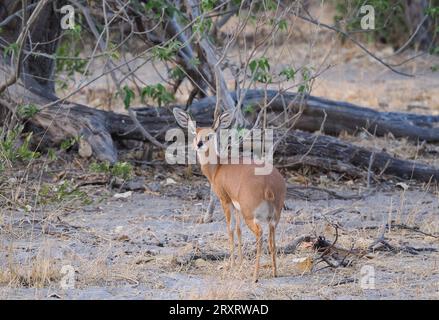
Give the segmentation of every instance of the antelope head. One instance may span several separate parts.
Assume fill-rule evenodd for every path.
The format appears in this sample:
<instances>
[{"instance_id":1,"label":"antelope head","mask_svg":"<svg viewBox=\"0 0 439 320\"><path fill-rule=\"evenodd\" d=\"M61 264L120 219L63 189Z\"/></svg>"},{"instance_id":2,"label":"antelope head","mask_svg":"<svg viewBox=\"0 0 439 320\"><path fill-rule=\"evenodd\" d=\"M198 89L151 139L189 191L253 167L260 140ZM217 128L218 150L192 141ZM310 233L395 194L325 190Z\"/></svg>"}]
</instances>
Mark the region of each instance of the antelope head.
<instances>
[{"instance_id":1,"label":"antelope head","mask_svg":"<svg viewBox=\"0 0 439 320\"><path fill-rule=\"evenodd\" d=\"M197 128L195 122L189 114L181 109L177 108L173 108L173 113L178 124L183 128L187 128L190 133L194 136L192 147L196 150L198 155L204 154L210 150L214 150L216 152L213 154L218 154L217 137L220 129L225 129L229 128L232 122L233 118L229 112L225 112L215 119L211 127L201 127Z\"/></svg>"}]
</instances>

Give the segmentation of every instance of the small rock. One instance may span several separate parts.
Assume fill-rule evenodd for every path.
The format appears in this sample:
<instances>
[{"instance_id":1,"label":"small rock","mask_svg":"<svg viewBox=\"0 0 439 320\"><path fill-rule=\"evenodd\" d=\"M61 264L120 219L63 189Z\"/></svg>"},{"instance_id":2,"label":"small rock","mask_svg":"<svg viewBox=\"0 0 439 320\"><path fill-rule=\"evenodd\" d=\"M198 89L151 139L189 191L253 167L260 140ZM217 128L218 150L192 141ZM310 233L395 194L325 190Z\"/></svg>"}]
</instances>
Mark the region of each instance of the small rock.
<instances>
[{"instance_id":1,"label":"small rock","mask_svg":"<svg viewBox=\"0 0 439 320\"><path fill-rule=\"evenodd\" d=\"M82 139L79 140L78 153L81 157L86 159L91 157L93 153L91 146L86 140Z\"/></svg>"},{"instance_id":2,"label":"small rock","mask_svg":"<svg viewBox=\"0 0 439 320\"><path fill-rule=\"evenodd\" d=\"M178 183L173 179L171 178L167 178L165 184L165 186L173 184L174 184Z\"/></svg>"},{"instance_id":3,"label":"small rock","mask_svg":"<svg viewBox=\"0 0 439 320\"><path fill-rule=\"evenodd\" d=\"M6 181L10 184L16 183L17 182L17 178L13 177L10 178Z\"/></svg>"},{"instance_id":4,"label":"small rock","mask_svg":"<svg viewBox=\"0 0 439 320\"><path fill-rule=\"evenodd\" d=\"M117 236L116 240L124 242L126 242L130 241L130 237L126 235L122 235L118 237Z\"/></svg>"},{"instance_id":5,"label":"small rock","mask_svg":"<svg viewBox=\"0 0 439 320\"><path fill-rule=\"evenodd\" d=\"M116 193L113 197L117 199L126 199L132 196L132 191L126 191L128 192L120 193Z\"/></svg>"},{"instance_id":6,"label":"small rock","mask_svg":"<svg viewBox=\"0 0 439 320\"><path fill-rule=\"evenodd\" d=\"M313 264L313 259L310 257L303 257L301 258L296 258L292 260L292 261L297 269L301 272L310 272L312 268Z\"/></svg>"},{"instance_id":7,"label":"small rock","mask_svg":"<svg viewBox=\"0 0 439 320\"><path fill-rule=\"evenodd\" d=\"M150 191L155 192L159 192L161 188L160 183L156 182L152 182L152 183L147 184L147 187Z\"/></svg>"},{"instance_id":8,"label":"small rock","mask_svg":"<svg viewBox=\"0 0 439 320\"><path fill-rule=\"evenodd\" d=\"M114 184L113 187L122 188L122 190L127 191L143 191L145 188L145 179L140 177L136 177L132 179L127 181L117 178L114 180Z\"/></svg>"},{"instance_id":9,"label":"small rock","mask_svg":"<svg viewBox=\"0 0 439 320\"><path fill-rule=\"evenodd\" d=\"M134 191L139 190L143 190L145 189L144 184L144 179L132 179L134 180L127 181L123 187L127 190L131 190Z\"/></svg>"},{"instance_id":10,"label":"small rock","mask_svg":"<svg viewBox=\"0 0 439 320\"><path fill-rule=\"evenodd\" d=\"M208 266L208 262L206 260L199 258L194 261L194 265L199 268L207 267Z\"/></svg>"},{"instance_id":11,"label":"small rock","mask_svg":"<svg viewBox=\"0 0 439 320\"><path fill-rule=\"evenodd\" d=\"M408 190L409 187L406 183L400 182L396 184L396 186L401 188L405 191Z\"/></svg>"},{"instance_id":12,"label":"small rock","mask_svg":"<svg viewBox=\"0 0 439 320\"><path fill-rule=\"evenodd\" d=\"M59 299L63 298L58 294L56 293L52 293L48 295L47 298L54 298Z\"/></svg>"},{"instance_id":13,"label":"small rock","mask_svg":"<svg viewBox=\"0 0 439 320\"><path fill-rule=\"evenodd\" d=\"M388 108L389 106L389 104L387 102L381 101L378 103L379 107L385 109L383 108Z\"/></svg>"}]
</instances>

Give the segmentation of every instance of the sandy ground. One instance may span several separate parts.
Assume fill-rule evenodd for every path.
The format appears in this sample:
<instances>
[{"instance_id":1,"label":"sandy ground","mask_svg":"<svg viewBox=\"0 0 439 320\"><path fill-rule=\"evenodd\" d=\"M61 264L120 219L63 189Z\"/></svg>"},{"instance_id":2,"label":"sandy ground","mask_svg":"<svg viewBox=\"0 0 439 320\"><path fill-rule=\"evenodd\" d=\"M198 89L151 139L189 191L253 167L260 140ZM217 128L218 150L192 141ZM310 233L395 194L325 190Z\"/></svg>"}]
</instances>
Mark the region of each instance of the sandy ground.
<instances>
[{"instance_id":1,"label":"sandy ground","mask_svg":"<svg viewBox=\"0 0 439 320\"><path fill-rule=\"evenodd\" d=\"M205 202L198 198L207 196L204 179L194 179L190 185L182 178L174 184L166 186L165 181L147 184L147 192L133 194L129 199L116 199L109 193L91 189L87 192L101 199L101 203L60 211L47 208L44 212L24 215L16 212L2 214L1 257L3 284L0 288L0 298L131 299L178 299L182 298L233 299L237 298L284 299L346 299L439 298L439 252L404 253L377 252L361 258L351 257L352 265L345 268L323 268L325 263L318 264L312 272L295 262L298 258L317 258L312 249L302 248L294 254L280 254L278 260L279 278L271 278L269 256L265 252L259 284L251 281L254 253L254 239L245 226L243 235L245 259L242 265L230 269L226 258L222 258L228 251L224 217L218 208L215 212L214 222L205 224L196 223L203 211ZM309 201L290 196L277 231L278 246L283 247L300 234L315 234L327 236L328 241L334 239L334 232L326 221L337 222L340 226L338 245L347 248L366 248L381 232L380 226L389 219L395 224L418 225L423 232L438 234L439 222L437 215L439 208L438 193L415 188L404 191L397 187L389 187L363 199L355 200L324 199ZM439 249L437 238L395 227L385 235L391 245ZM74 271L74 289L62 289L62 266L72 266ZM364 272L372 267L375 289L364 287ZM220 258L191 259L190 254L207 253ZM25 279L31 279L31 283L25 283ZM10 279L9 286L3 282Z\"/></svg>"},{"instance_id":2,"label":"sandy ground","mask_svg":"<svg viewBox=\"0 0 439 320\"><path fill-rule=\"evenodd\" d=\"M345 268L323 268L325 263L318 264L311 273L297 258L317 259L318 254L302 246L295 254L280 254L278 260L279 278L271 278L269 258L265 253L259 284L251 283L254 253L254 238L244 225L243 232L245 259L242 266L228 267L228 242L224 217L217 205L213 223L202 224L197 222L207 206L208 189L206 179L196 176L188 179L181 172L152 167L153 174L143 175L144 186L126 199L113 198L120 190L97 186L80 187L92 201L89 205L78 199L34 207L31 211L0 209L0 298L75 299L177 299L181 298L234 299L238 298L283 299L386 299L439 298L439 253L426 251L417 253L377 251L361 258L349 256L353 263ZM284 247L300 234L324 235L331 242L334 238L334 230L327 221L337 222L340 226L337 244L344 248L366 249L380 234L384 222L391 221L392 229L385 234L392 246L439 249L439 191L433 186L408 183L408 189L404 190L389 179L370 195L360 199L342 200L333 199L319 193L317 200L306 200L290 194L277 231L278 246ZM341 46L333 35L309 27L309 31L297 30L296 43L282 43L282 50L274 46L269 53L274 68L281 70L288 56L298 65L310 65L317 70L321 64L332 66L315 81L312 91L314 95L356 103L386 111L394 110L433 114L439 113L439 76L429 68L439 62L437 57L424 56L405 66L404 71L417 73L415 78L399 76L379 65L353 46ZM330 174L309 173L305 170L294 174L286 173L289 182L299 185L317 185L351 194L364 187L363 182L345 180ZM110 98L113 90L104 77L75 96L72 100L122 112L120 101ZM352 142L389 150L401 157L412 158L417 156L410 153L417 148L403 139L382 138L370 140L359 137L343 137ZM146 83L161 82L150 64L139 69L138 76ZM374 50L382 57L393 53L392 48L377 46ZM397 63L417 53L409 51L392 60ZM424 161L437 164L437 152L432 152ZM209 259L189 259L201 253L211 254ZM364 286L365 279L374 279L375 288ZM397 225L417 226L419 230L405 230ZM166 179L170 177L176 182L166 186ZM429 144L428 148L437 150L437 146ZM187 93L182 88L182 101ZM62 283L74 286L67 289ZM235 59L240 50L234 50Z\"/></svg>"}]
</instances>

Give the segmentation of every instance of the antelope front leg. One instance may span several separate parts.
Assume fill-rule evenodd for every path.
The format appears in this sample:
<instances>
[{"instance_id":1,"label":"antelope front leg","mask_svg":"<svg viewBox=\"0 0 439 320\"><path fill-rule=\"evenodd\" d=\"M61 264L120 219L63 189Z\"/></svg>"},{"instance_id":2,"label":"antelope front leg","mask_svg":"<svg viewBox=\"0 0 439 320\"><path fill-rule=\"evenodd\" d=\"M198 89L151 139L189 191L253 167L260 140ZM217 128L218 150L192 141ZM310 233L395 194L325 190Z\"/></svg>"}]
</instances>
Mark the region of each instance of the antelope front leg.
<instances>
[{"instance_id":1,"label":"antelope front leg","mask_svg":"<svg viewBox=\"0 0 439 320\"><path fill-rule=\"evenodd\" d=\"M209 204L207 210L204 215L202 222L205 223L209 223L213 221L213 214L215 207L215 195L212 189L213 188L211 188L209 196Z\"/></svg>"},{"instance_id":2,"label":"antelope front leg","mask_svg":"<svg viewBox=\"0 0 439 320\"><path fill-rule=\"evenodd\" d=\"M221 204L223 208L226 220L228 236L229 236L229 240L230 258L230 267L233 267L235 262L234 259L234 231L232 227L231 226L231 219L232 219L231 215L230 204L222 201Z\"/></svg>"},{"instance_id":3,"label":"antelope front leg","mask_svg":"<svg viewBox=\"0 0 439 320\"><path fill-rule=\"evenodd\" d=\"M240 223L240 215L241 213L237 210L235 208L236 231L236 232L238 240L238 255L239 263L241 266L243 261L242 250L242 235Z\"/></svg>"}]
</instances>

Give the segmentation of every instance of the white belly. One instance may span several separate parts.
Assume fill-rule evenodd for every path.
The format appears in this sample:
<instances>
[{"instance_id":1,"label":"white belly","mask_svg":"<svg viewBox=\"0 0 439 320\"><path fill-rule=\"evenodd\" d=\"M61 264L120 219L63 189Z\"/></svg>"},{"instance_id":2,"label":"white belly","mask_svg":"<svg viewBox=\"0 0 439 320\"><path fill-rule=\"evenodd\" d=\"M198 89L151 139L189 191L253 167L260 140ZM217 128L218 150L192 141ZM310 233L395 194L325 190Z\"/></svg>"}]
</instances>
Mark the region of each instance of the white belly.
<instances>
[{"instance_id":1,"label":"white belly","mask_svg":"<svg viewBox=\"0 0 439 320\"><path fill-rule=\"evenodd\" d=\"M240 211L241 209L239 203L237 201L233 201L232 199L233 206L234 206L236 210Z\"/></svg>"}]
</instances>

